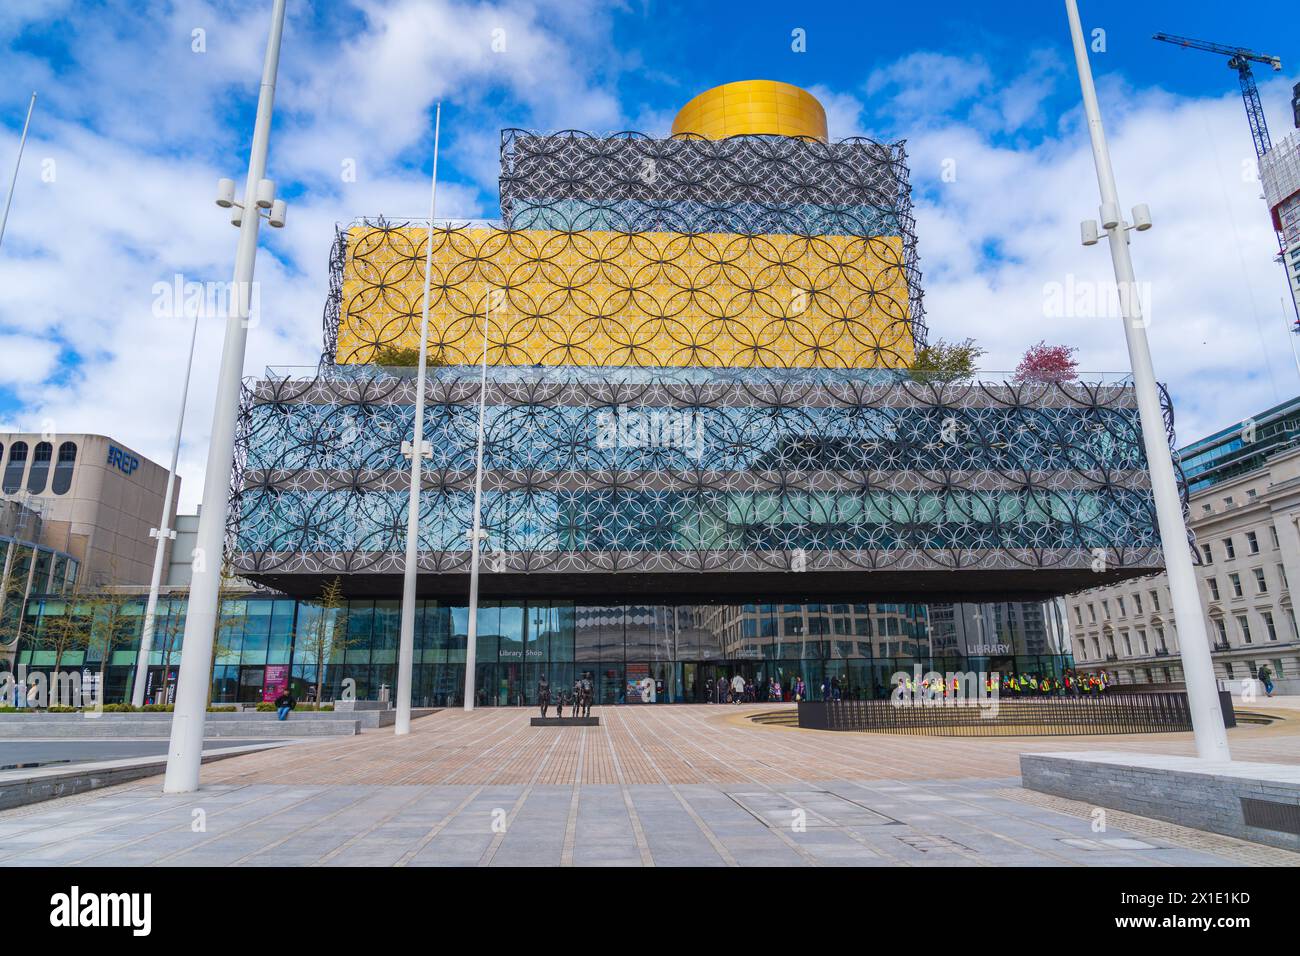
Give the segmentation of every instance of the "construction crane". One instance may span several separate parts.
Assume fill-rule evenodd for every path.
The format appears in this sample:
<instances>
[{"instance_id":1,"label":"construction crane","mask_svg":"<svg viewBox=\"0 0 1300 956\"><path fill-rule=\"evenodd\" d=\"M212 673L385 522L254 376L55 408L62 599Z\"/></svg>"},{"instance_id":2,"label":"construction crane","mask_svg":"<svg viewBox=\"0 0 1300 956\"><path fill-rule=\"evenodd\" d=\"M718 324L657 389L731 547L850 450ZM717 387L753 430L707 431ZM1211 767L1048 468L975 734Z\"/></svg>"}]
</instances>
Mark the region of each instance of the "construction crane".
<instances>
[{"instance_id":1,"label":"construction crane","mask_svg":"<svg viewBox=\"0 0 1300 956\"><path fill-rule=\"evenodd\" d=\"M1162 33L1155 33L1153 39L1189 48L1228 56L1228 67L1237 71L1257 157L1261 158L1272 146L1264 113L1251 67L1252 62L1267 64L1276 72L1281 72L1282 66L1280 57L1260 53L1241 47L1227 45Z\"/></svg>"},{"instance_id":2,"label":"construction crane","mask_svg":"<svg viewBox=\"0 0 1300 956\"><path fill-rule=\"evenodd\" d=\"M1251 66L1251 62L1266 64L1275 72L1280 72L1282 68L1280 57L1261 53L1246 48L1162 33L1155 33L1153 39L1187 48L1205 51L1228 57L1227 66L1237 71L1242 95L1258 161L1262 161L1264 155L1272 149L1271 138ZM1286 263L1287 243L1282 231L1277 231L1277 238L1279 251L1278 258L1287 274L1287 284L1290 291L1295 318L1290 329L1293 333L1300 334L1300 308ZM1292 102L1298 127L1300 127L1300 93ZM1300 367L1300 356L1296 362Z\"/></svg>"}]
</instances>

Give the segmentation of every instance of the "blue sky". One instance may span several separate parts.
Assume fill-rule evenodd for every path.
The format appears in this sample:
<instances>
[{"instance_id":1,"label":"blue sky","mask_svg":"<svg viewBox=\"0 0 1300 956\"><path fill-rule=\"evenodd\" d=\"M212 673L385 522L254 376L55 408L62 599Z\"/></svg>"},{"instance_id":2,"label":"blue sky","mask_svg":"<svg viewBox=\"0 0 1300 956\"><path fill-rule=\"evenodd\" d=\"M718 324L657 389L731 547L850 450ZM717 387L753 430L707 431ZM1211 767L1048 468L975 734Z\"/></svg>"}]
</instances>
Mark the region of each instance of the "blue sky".
<instances>
[{"instance_id":1,"label":"blue sky","mask_svg":"<svg viewBox=\"0 0 1300 956\"><path fill-rule=\"evenodd\" d=\"M1054 293L1107 279L1108 257L1077 244L1077 222L1096 213L1096 188L1079 109L1063 5L1059 2L877 4L512 2L480 3L437 0L290 1L269 170L291 203L288 229L263 236L259 323L250 336L247 371L316 361L333 224L363 215L420 216L426 209L433 103L444 102L441 215L490 218L496 214L496 147L500 127L666 130L676 110L698 91L728 80L763 77L804 85L827 106L832 135L907 139L918 205L919 246L932 337L974 337L987 347L986 369L1007 368L1038 339L1077 345L1083 368L1109 372L1126 366L1119 319L1050 308ZM6 82L0 90L0 169L8 178L29 91L41 94L0 264L0 427L106 432L157 460L166 461L188 327L157 309L158 283L228 279L236 235L210 200L218 176L243 179L270 0L5 0L0 16ZM1151 285L1152 343L1159 373L1176 396L1180 439L1187 441L1300 392L1285 321L1285 288L1257 184L1243 174L1253 155L1234 73L1217 57L1153 42L1155 30L1253 46L1282 56L1285 72L1258 71L1275 140L1290 131L1289 88L1300 76L1294 5L1275 0L1246 4L1082 1L1085 28L1105 30L1106 52L1093 55L1124 202L1150 202L1157 226L1133 242L1139 279ZM204 319L182 461L182 505L197 501L221 328ZM806 53L790 48L795 29L805 31ZM491 50L494 30L504 30L505 51Z\"/></svg>"}]
</instances>

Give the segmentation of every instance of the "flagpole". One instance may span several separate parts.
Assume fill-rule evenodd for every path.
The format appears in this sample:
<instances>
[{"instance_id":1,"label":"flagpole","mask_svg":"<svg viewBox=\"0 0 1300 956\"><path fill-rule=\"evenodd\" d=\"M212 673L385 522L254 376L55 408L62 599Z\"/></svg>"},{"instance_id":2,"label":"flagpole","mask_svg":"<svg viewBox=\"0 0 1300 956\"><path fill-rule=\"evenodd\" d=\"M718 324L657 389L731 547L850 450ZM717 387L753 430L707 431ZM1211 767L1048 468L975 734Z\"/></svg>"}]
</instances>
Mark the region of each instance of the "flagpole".
<instances>
[{"instance_id":1,"label":"flagpole","mask_svg":"<svg viewBox=\"0 0 1300 956\"><path fill-rule=\"evenodd\" d=\"M407 735L410 731L414 641L414 631L418 554L419 522L422 459L425 455L424 427L427 347L431 291L432 259L434 243L440 114L440 102L436 108L430 208L425 260L424 293L417 372L413 439L409 445L411 465L399 652L395 735Z\"/></svg>"}]
</instances>

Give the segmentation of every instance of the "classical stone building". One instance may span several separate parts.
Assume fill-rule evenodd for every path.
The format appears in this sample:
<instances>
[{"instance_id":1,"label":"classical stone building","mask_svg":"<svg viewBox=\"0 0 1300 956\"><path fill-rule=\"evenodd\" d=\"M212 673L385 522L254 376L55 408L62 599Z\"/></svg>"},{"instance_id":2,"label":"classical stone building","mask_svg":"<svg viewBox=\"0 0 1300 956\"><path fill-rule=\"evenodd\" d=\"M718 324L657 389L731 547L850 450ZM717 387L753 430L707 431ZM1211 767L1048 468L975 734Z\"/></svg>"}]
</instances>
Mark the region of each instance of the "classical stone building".
<instances>
[{"instance_id":1,"label":"classical stone building","mask_svg":"<svg viewBox=\"0 0 1300 956\"><path fill-rule=\"evenodd\" d=\"M1192 487L1190 514L1199 559L1198 572L1217 677L1236 683L1253 677L1267 664L1281 693L1300 693L1300 635L1289 582L1300 581L1300 452L1293 427L1286 427L1300 402L1292 402L1245 421L1179 452ZM1122 683L1181 682L1177 623L1173 618L1167 578L1163 573L1076 593L1066 598L1074 656L1080 671L1106 670ZM1284 423L1267 431L1271 454L1255 458L1250 471L1220 465L1240 462L1261 439L1263 423Z\"/></svg>"}]
</instances>

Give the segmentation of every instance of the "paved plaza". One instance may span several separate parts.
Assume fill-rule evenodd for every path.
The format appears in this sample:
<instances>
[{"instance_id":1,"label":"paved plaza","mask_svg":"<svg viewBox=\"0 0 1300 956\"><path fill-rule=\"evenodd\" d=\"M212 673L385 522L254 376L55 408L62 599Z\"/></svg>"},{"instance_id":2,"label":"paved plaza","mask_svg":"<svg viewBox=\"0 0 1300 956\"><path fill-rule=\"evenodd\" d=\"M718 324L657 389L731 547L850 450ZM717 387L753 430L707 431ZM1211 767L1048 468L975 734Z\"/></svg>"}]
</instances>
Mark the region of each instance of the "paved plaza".
<instances>
[{"instance_id":1,"label":"paved plaza","mask_svg":"<svg viewBox=\"0 0 1300 956\"><path fill-rule=\"evenodd\" d=\"M762 866L835 865L1035 865L1068 866L1300 865L1298 854L1107 810L1101 830L1092 806L1021 790L1017 774L1020 752L1104 749L1192 754L1191 734L1098 737L954 738L828 733L754 724L747 718L762 706L602 707L600 728L530 728L531 709L448 710L417 720L408 738L381 729L350 738L302 742L205 765L200 793L163 796L160 777L0 813L0 860L9 865L655 865ZM1230 733L1237 759L1300 764L1300 738L1290 720L1270 726L1244 726Z\"/></svg>"}]
</instances>

